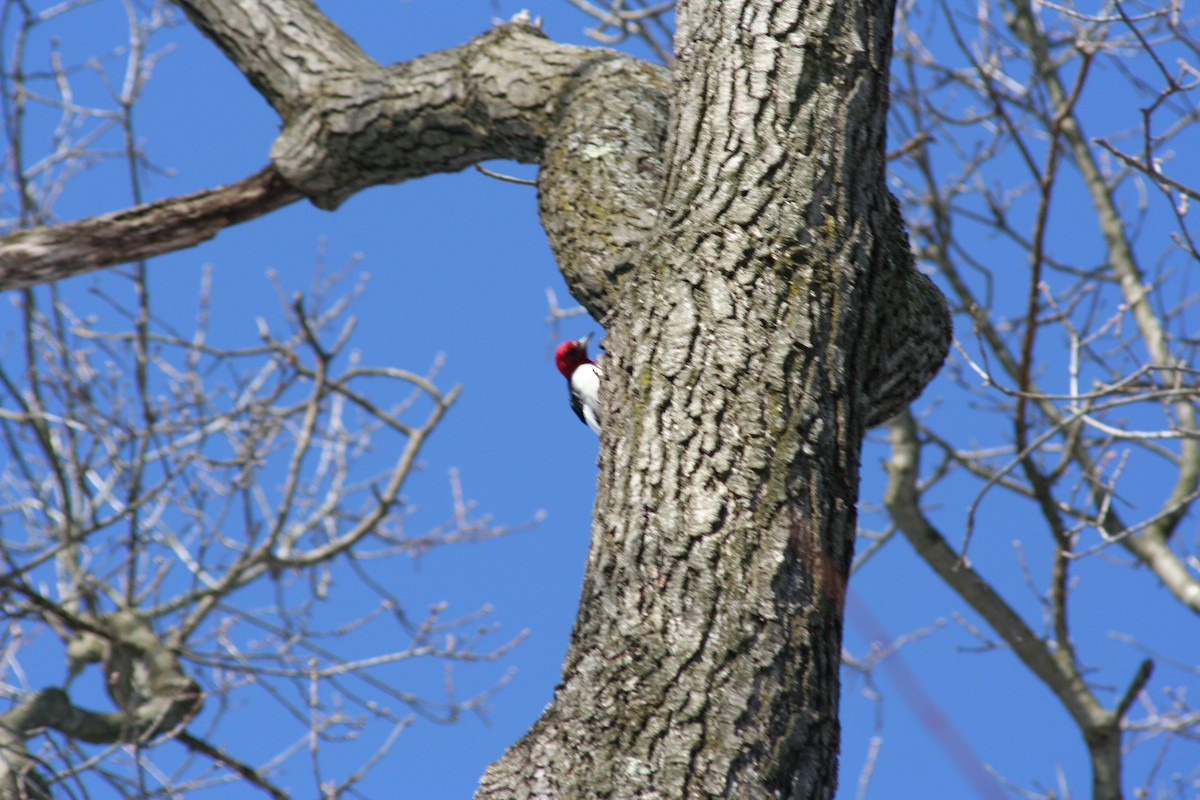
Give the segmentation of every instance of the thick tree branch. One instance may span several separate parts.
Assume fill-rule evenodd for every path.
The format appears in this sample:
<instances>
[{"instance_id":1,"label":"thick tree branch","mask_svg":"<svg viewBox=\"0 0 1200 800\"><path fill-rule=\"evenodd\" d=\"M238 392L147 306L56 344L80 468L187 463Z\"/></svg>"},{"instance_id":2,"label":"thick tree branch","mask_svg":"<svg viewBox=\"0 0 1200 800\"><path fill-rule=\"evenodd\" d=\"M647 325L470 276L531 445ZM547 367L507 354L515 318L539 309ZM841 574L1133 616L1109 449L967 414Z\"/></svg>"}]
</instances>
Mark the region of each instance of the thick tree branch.
<instances>
[{"instance_id":1,"label":"thick tree branch","mask_svg":"<svg viewBox=\"0 0 1200 800\"><path fill-rule=\"evenodd\" d=\"M611 308L619 280L653 222L660 191L667 112L667 79L663 69L612 51L561 45L547 40L535 26L519 23L498 27L465 45L384 68L372 63L307 1L273 0L262 9L256 0L222 2L182 0L189 16L211 37L280 112L285 124L271 156L286 178L322 208L333 208L364 187L461 169L488 159L510 159L543 165L539 183L543 224L574 296L599 319ZM284 43L284 53L262 53L261 38ZM288 59L285 53L303 44L304 58Z\"/></svg>"},{"instance_id":2,"label":"thick tree branch","mask_svg":"<svg viewBox=\"0 0 1200 800\"><path fill-rule=\"evenodd\" d=\"M322 81L330 74L370 70L378 67L361 48L309 0L176 0L191 22L219 47L236 67L277 111L287 121L316 94Z\"/></svg>"},{"instance_id":3,"label":"thick tree branch","mask_svg":"<svg viewBox=\"0 0 1200 800\"><path fill-rule=\"evenodd\" d=\"M215 234L222 227L272 210L305 194L319 207L332 209L363 187L462 169L488 159L510 159L547 166L539 180L543 221L573 294L601 319L614 304L620 277L656 217L667 111L665 73L659 68L613 51L556 44L531 25L516 23L495 28L467 44L385 68L369 60L306 0L274 0L264 6L256 0L187 0L180 4L280 112L285 128L271 149L275 167L233 186L76 222L15 233L0 240L0 288L14 288L191 246ZM261 34L283 49L264 47L255 37ZM306 55L290 58L286 54L297 47Z\"/></svg>"},{"instance_id":4,"label":"thick tree branch","mask_svg":"<svg viewBox=\"0 0 1200 800\"><path fill-rule=\"evenodd\" d=\"M1078 673L1061 664L1047 645L968 562L959 556L920 510L917 486L920 458L920 449L915 422L910 413L903 413L892 420L889 426L892 454L887 466L889 478L884 500L893 520L921 558L1003 638L1027 667L1055 693L1077 721L1092 726L1100 710Z\"/></svg>"},{"instance_id":5,"label":"thick tree branch","mask_svg":"<svg viewBox=\"0 0 1200 800\"><path fill-rule=\"evenodd\" d=\"M0 717L0 798L51 797L36 770L36 764L25 742L38 729L53 729L72 739L93 744L137 743L184 726L200 709L202 698L199 685L185 674L177 654L169 651L147 621L134 612L119 611L98 620L90 629L103 629L104 637L84 633L91 646L88 661L102 660L108 694L119 710L98 713L75 705L64 689L52 687L30 694Z\"/></svg>"},{"instance_id":6,"label":"thick tree branch","mask_svg":"<svg viewBox=\"0 0 1200 800\"><path fill-rule=\"evenodd\" d=\"M273 167L269 167L235 184L159 201L77 221L16 231L0 237L0 289L11 289L62 279L101 268L158 255L193 246L213 237L225 227L258 217L301 199L303 195L288 185Z\"/></svg>"},{"instance_id":7,"label":"thick tree branch","mask_svg":"<svg viewBox=\"0 0 1200 800\"><path fill-rule=\"evenodd\" d=\"M1129 706L1124 701L1116 712L1103 708L1081 675L1070 648L1050 648L974 568L953 550L920 509L917 483L920 461L920 449L915 422L909 412L894 417L889 426L892 455L888 465L889 479L884 501L897 526L923 560L1000 635L1026 667L1055 694L1081 731L1088 746L1093 768L1093 798L1121 799L1120 718ZM1145 685L1142 673L1148 673L1149 667L1143 665L1133 686Z\"/></svg>"}]
</instances>

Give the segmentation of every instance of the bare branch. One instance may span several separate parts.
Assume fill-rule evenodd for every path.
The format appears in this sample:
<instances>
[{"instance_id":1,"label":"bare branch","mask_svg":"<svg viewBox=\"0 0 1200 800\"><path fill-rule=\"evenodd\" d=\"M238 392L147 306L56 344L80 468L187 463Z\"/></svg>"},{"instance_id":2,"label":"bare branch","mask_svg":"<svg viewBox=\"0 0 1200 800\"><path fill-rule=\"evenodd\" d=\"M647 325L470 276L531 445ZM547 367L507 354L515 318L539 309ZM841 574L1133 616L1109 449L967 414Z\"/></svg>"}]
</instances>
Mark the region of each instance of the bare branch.
<instances>
[{"instance_id":1,"label":"bare branch","mask_svg":"<svg viewBox=\"0 0 1200 800\"><path fill-rule=\"evenodd\" d=\"M304 195L287 185L273 167L269 167L237 183L180 197L157 201L125 210L73 222L15 231L0 238L0 289L19 288L61 279L105 267L155 256L190 247L211 238L228 226L256 218L301 199Z\"/></svg>"}]
</instances>

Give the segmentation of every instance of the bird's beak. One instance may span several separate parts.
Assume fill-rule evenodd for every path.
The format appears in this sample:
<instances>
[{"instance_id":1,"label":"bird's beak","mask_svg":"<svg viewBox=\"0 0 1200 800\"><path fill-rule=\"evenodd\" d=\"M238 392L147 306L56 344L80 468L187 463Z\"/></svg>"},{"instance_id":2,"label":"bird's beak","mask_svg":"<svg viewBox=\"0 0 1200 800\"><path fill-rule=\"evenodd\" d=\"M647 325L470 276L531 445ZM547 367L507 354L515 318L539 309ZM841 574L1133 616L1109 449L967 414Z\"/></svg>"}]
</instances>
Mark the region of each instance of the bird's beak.
<instances>
[{"instance_id":1,"label":"bird's beak","mask_svg":"<svg viewBox=\"0 0 1200 800\"><path fill-rule=\"evenodd\" d=\"M592 333L589 333L577 340L578 345L582 347L586 348L592 336Z\"/></svg>"}]
</instances>

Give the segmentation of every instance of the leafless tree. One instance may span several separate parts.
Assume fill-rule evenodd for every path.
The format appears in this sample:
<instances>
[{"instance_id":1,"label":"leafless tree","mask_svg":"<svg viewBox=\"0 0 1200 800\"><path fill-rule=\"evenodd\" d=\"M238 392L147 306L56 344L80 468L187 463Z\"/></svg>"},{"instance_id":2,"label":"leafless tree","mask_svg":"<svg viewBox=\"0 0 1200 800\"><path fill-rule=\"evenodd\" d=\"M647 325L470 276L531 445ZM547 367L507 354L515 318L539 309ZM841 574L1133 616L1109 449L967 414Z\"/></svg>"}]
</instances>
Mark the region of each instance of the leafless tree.
<instances>
[{"instance_id":1,"label":"leafless tree","mask_svg":"<svg viewBox=\"0 0 1200 800\"><path fill-rule=\"evenodd\" d=\"M885 183L886 117L894 3L883 0L820 3L768 0L676 3L671 70L615 52L551 43L526 14L461 46L390 66L379 66L308 0L178 0L187 17L230 59L278 114L283 126L267 168L235 185L66 224L41 225L0 239L2 285L22 286L194 244L219 230L303 197L330 210L364 187L460 169L493 157L537 163L541 218L571 293L608 329L599 492L582 601L560 686L541 718L484 776L477 797L829 797L836 783L842 609L854 543L861 444L867 430L900 412L936 373L950 344L949 314L940 291L916 267L899 211ZM374 514L395 510L380 489L368 489L362 517L296 491L281 494L258 529L221 542L267 576L309 566ZM298 303L290 340L308 356L290 364L311 386L307 405L284 389L274 415L300 405L290 429L303 453L310 421L337 398L362 408L345 375L329 376L327 359L343 338L324 339ZM199 696L176 651L142 635L136 653L173 680L170 692L141 682L127 704L145 720L137 734L165 735L187 725ZM132 590L104 600L105 625L83 631L112 651L130 654L146 613L126 614ZM665 10L612 8L617 25L640 36ZM210 606L201 570L193 615ZM134 369L150 339L134 335ZM133 525L128 545L143 548L146 535ZM446 399L418 384L436 411ZM146 401L141 423L162 418ZM640 39L665 56L664 38ZM235 579L223 560L218 586ZM312 524L291 528L292 513ZM124 513L149 513L127 502Z\"/></svg>"},{"instance_id":2,"label":"leafless tree","mask_svg":"<svg viewBox=\"0 0 1200 800\"><path fill-rule=\"evenodd\" d=\"M1186 210L1195 193L1178 159L1196 145L1197 42L1194 24L1177 4L1113 2L1088 5L1009 0L965 8L946 3L919 11L914 3L903 8L897 42L894 134L905 144L893 169L922 260L936 269L960 313L958 354L950 371L964 414L900 415L890 426L891 456L886 504L896 527L1059 701L1078 728L1091 756L1093 798L1119 798L1130 784L1153 790L1154 774L1122 782L1123 753L1151 732L1181 742L1196 738L1198 716L1186 702L1162 709L1145 693L1155 663L1148 657L1113 691L1090 683L1097 631L1086 622L1088 608L1072 602L1079 577L1103 582L1106 571L1142 567L1142 592L1165 588L1190 612L1200 612L1200 569L1195 540L1183 532L1200 492L1194 297L1189 279L1198 258ZM1028 620L988 576L997 566L972 561L971 539L1006 529L1004 508L1025 520L1016 536L1029 559L1045 554L1047 568L1033 567L1046 619ZM926 498L945 498L950 484L970 501L936 515L921 509ZM1169 667L1169 653L1165 689L1189 677Z\"/></svg>"},{"instance_id":3,"label":"leafless tree","mask_svg":"<svg viewBox=\"0 0 1200 800\"><path fill-rule=\"evenodd\" d=\"M895 417L881 446L888 477L885 496L862 498L881 513L866 515L856 570L900 533L989 630L957 617L986 652L1004 648L1057 698L1090 754L1091 787L1059 787L1098 798L1184 796L1200 774L1164 775L1159 757L1141 774L1128 775L1124 763L1135 748L1186 749L1194 763L1200 713L1188 698L1196 673L1186 654L1153 649L1144 641L1157 626L1190 624L1185 617L1166 622L1154 597L1164 588L1184 612L1200 612L1200 542L1193 533L1200 478L1195 301L1196 233L1188 211L1198 196L1190 156L1200 145L1196 96L1200 83L1200 41L1182 3L942 0L899 4L892 83L890 174L914 237L919 263L948 290L957 319L958 348L925 408ZM632 0L568 1L596 19L588 33L605 44L640 40L669 63L659 32L668 23L666 6ZM1134 569L1138 595L1122 599L1147 610L1141 630L1113 630L1079 587L1094 587ZM971 540L999 535L1013 540L1024 582L1010 587L999 577L1011 565L982 559ZM880 643L865 656L845 655L846 667L868 677L903 645L932 633L938 626ZM1098 651L1112 638L1127 642L1141 664L1113 680ZM1032 798L1059 795L985 773L979 764L967 765L984 797L1004 787ZM878 736L869 744L862 797L884 738ZM1040 619L1020 613L1031 590L1039 601ZM944 668L970 676L970 663ZM1178 641L1195 639L1181 628Z\"/></svg>"},{"instance_id":4,"label":"leafless tree","mask_svg":"<svg viewBox=\"0 0 1200 800\"><path fill-rule=\"evenodd\" d=\"M352 347L352 306L363 284L344 286L358 264L327 270L322 262L308 294L283 297L285 326L245 320L249 343L236 348L214 342L210 324L215 299L208 276L198 290L194 326L182 331L152 301L144 260L129 265L130 295L97 293L103 312L81 317L52 287L11 292L11 319L18 321L0 364L0 560L6 711L0 714L0 797L86 795L167 796L241 780L281 798L272 770L288 760L311 759L313 780L324 797L340 796L388 753L395 738L419 716L447 722L481 706L489 693L457 698L450 680L444 697L415 695L394 677L398 666L423 659L449 665L496 658L518 641L498 641L482 612L455 617L441 606L422 611L404 608L383 571L398 558L506 532L473 512L452 474L453 513L435 530L412 530L404 489L425 443L459 393L436 386L437 363L425 374L364 364ZM129 41L81 66L57 57L39 70L23 48L28 35L80 7L70 2L37 12L20 2L3 3L1 37L16 48L5 56L2 76L7 142L7 229L25 230L54 219L54 205L74 176L107 158L126 165L135 203L147 165L137 147L133 110L155 64L154 35L171 21L170 6L128 6ZM275 724L256 726L271 757L251 763L226 745L229 727L247 725L247 713ZM81 71L103 78L116 71L107 106L86 106L72 91ZM359 740L360 766L340 772L325 765L333 751L349 740ZM38 116L59 115L50 142L33 141ZM352 601L336 589L352 579L376 599ZM106 152L101 143L116 130L126 148ZM102 245L77 240L71 246L85 251Z\"/></svg>"}]
</instances>

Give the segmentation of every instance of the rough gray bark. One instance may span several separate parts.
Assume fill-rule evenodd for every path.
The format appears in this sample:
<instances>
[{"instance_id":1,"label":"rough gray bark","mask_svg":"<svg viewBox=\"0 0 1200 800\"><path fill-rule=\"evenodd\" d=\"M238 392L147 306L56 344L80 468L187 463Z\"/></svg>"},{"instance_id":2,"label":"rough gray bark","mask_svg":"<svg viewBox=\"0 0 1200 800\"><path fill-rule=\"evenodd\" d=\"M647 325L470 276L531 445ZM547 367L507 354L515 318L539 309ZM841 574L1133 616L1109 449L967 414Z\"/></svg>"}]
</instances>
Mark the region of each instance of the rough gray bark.
<instances>
[{"instance_id":1,"label":"rough gray bark","mask_svg":"<svg viewBox=\"0 0 1200 800\"><path fill-rule=\"evenodd\" d=\"M486 773L478 798L699 797L830 797L836 784L838 677L843 589L854 540L860 442L864 431L913 399L940 365L948 344L949 318L939 292L915 270L898 212L883 183L892 0L680 2L674 75L616 53L554 44L526 24L500 27L461 47L385 68L372 63L307 0L180 0L191 19L229 56L281 115L284 128L271 153L280 175L322 207L331 208L362 187L465 167L490 157L539 162L542 218L573 294L609 326L605 418L596 521L579 615L556 699L529 733Z\"/></svg>"},{"instance_id":2,"label":"rough gray bark","mask_svg":"<svg viewBox=\"0 0 1200 800\"><path fill-rule=\"evenodd\" d=\"M223 0L175 0L191 22L216 45L287 122L323 92L322 83L338 74L371 71L379 68L356 43L323 14L311 0L261 0L257 2L227 2Z\"/></svg>"},{"instance_id":3,"label":"rough gray bark","mask_svg":"<svg viewBox=\"0 0 1200 800\"><path fill-rule=\"evenodd\" d=\"M229 188L252 186L277 171L292 188L275 186L261 205L263 212L295 199L297 188L322 208L332 208L363 187L462 169L494 157L537 163L548 143L564 154L539 182L553 243L568 276L577 276L578 292L594 315L602 316L615 300L616 274L627 268L625 252L644 236L655 205L666 107L662 70L613 51L556 44L531 25L499 26L463 46L387 67L359 58L344 38L307 0L277 0L269 4L229 0L219 3L184 3L189 16L227 53L282 114L283 130L272 148L273 168ZM15 232L0 238L0 289L65 278L85 271L192 246L229 225L249 219L243 197L214 190L196 195L207 203L202 229L186 197L57 226ZM325 56L314 63L323 71L309 74L306 60L269 57L261 42L282 41ZM607 146L597 151L586 147L598 112L607 116ZM96 232L127 219L118 235L102 237ZM203 235L163 234L181 225L203 231ZM577 207L592 211L573 217L553 210ZM565 162L581 143L585 147L574 165ZM87 233L86 247L64 248L79 241L80 231ZM270 22L287 30L271 33L262 30ZM618 248L602 246L605 232ZM284 14L295 3L295 18Z\"/></svg>"}]
</instances>

